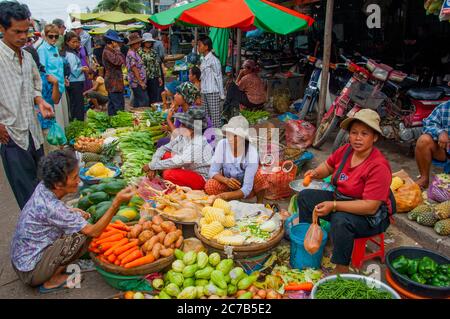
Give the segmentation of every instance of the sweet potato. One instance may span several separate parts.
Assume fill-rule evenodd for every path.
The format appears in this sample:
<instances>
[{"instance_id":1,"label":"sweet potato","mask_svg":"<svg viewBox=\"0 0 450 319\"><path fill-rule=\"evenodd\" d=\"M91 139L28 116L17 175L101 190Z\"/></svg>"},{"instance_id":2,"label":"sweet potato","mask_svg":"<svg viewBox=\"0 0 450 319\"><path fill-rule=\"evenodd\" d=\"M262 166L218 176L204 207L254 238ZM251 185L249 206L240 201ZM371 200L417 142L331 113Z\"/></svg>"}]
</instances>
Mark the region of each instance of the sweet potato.
<instances>
[{"instance_id":1,"label":"sweet potato","mask_svg":"<svg viewBox=\"0 0 450 319\"><path fill-rule=\"evenodd\" d=\"M179 231L175 231L167 234L167 236L165 236L164 242L164 246L166 247L170 247L171 244L176 242L180 236L181 235L177 232Z\"/></svg>"},{"instance_id":2,"label":"sweet potato","mask_svg":"<svg viewBox=\"0 0 450 319\"><path fill-rule=\"evenodd\" d=\"M182 244L184 239L183 236L179 236L175 244L175 248L180 248Z\"/></svg>"},{"instance_id":3,"label":"sweet potato","mask_svg":"<svg viewBox=\"0 0 450 319\"><path fill-rule=\"evenodd\" d=\"M159 250L161 251L159 252L161 256L165 257L169 257L169 256L173 255L174 251L174 250L170 248L166 248L166 249Z\"/></svg>"},{"instance_id":4,"label":"sweet potato","mask_svg":"<svg viewBox=\"0 0 450 319\"><path fill-rule=\"evenodd\" d=\"M162 245L164 242L164 240L167 234L166 233L162 231L163 232L158 233L157 235L159 239L159 241Z\"/></svg>"},{"instance_id":5,"label":"sweet potato","mask_svg":"<svg viewBox=\"0 0 450 319\"><path fill-rule=\"evenodd\" d=\"M155 233L159 233L163 231L161 226L157 224L153 223L152 228Z\"/></svg>"},{"instance_id":6,"label":"sweet potato","mask_svg":"<svg viewBox=\"0 0 450 319\"><path fill-rule=\"evenodd\" d=\"M156 243L153 248L152 247L151 254L156 258L154 259L159 259L160 255L160 251L165 248L159 243Z\"/></svg>"},{"instance_id":7,"label":"sweet potato","mask_svg":"<svg viewBox=\"0 0 450 319\"><path fill-rule=\"evenodd\" d=\"M139 243L140 245L144 244L147 240L151 239L154 235L154 232L150 230L146 230L142 231L138 238L139 238Z\"/></svg>"},{"instance_id":8,"label":"sweet potato","mask_svg":"<svg viewBox=\"0 0 450 319\"><path fill-rule=\"evenodd\" d=\"M159 237L156 235L151 238L151 239L146 242L145 243L142 248L144 251L148 252L152 251L153 248L156 243L159 243Z\"/></svg>"},{"instance_id":9,"label":"sweet potato","mask_svg":"<svg viewBox=\"0 0 450 319\"><path fill-rule=\"evenodd\" d=\"M176 226L172 221L165 221L160 224L160 225L163 231L166 231L164 232L169 233L173 231L177 231Z\"/></svg>"},{"instance_id":10,"label":"sweet potato","mask_svg":"<svg viewBox=\"0 0 450 319\"><path fill-rule=\"evenodd\" d=\"M159 225L164 221L161 216L157 215L152 218L152 222L157 225Z\"/></svg>"},{"instance_id":11,"label":"sweet potato","mask_svg":"<svg viewBox=\"0 0 450 319\"><path fill-rule=\"evenodd\" d=\"M143 230L143 229L142 225L137 224L135 225L134 225L130 231L130 238L138 238L140 234Z\"/></svg>"},{"instance_id":12,"label":"sweet potato","mask_svg":"<svg viewBox=\"0 0 450 319\"><path fill-rule=\"evenodd\" d=\"M153 223L151 221L147 221L142 224L143 228L143 230L153 230L152 227Z\"/></svg>"}]
</instances>

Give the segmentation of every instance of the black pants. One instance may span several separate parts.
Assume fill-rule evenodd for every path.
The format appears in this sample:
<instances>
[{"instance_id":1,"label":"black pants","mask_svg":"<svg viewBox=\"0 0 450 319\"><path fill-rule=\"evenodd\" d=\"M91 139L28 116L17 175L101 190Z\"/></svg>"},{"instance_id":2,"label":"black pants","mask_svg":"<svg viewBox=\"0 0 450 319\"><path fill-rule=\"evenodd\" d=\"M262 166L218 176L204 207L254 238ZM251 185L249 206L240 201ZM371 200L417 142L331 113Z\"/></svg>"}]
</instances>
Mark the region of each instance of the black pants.
<instances>
[{"instance_id":1,"label":"black pants","mask_svg":"<svg viewBox=\"0 0 450 319\"><path fill-rule=\"evenodd\" d=\"M108 101L109 99L108 106L108 116L112 116L116 115L119 110L123 111L125 107L125 102L123 94L123 92L110 92L112 93L108 93Z\"/></svg>"},{"instance_id":2,"label":"black pants","mask_svg":"<svg viewBox=\"0 0 450 319\"><path fill-rule=\"evenodd\" d=\"M333 244L333 254L330 262L341 265L350 265L354 239L372 236L382 233L386 230L389 225L389 218L384 219L377 227L371 227L365 217L343 212L330 213L327 217L321 217L331 223L330 237ZM325 201L331 201L334 199L333 192L318 190L303 190L298 197L298 206L300 221L310 223L312 222L312 213L316 205Z\"/></svg>"},{"instance_id":3,"label":"black pants","mask_svg":"<svg viewBox=\"0 0 450 319\"><path fill-rule=\"evenodd\" d=\"M238 86L235 82L231 82L228 88L226 98L224 102L223 109L225 114L231 113L234 108L239 108L240 103L241 104L248 108L253 109L259 109L263 107L265 103L259 104L254 104L249 101L247 96L245 92L241 91Z\"/></svg>"},{"instance_id":4,"label":"black pants","mask_svg":"<svg viewBox=\"0 0 450 319\"><path fill-rule=\"evenodd\" d=\"M149 102L149 104L156 103L154 102L159 102L161 99L159 83L159 79L157 78L147 79L147 91Z\"/></svg>"},{"instance_id":5,"label":"black pants","mask_svg":"<svg viewBox=\"0 0 450 319\"><path fill-rule=\"evenodd\" d=\"M133 94L133 107L137 108L138 107L148 107L149 105L149 101L147 93L148 92L141 87L142 86L137 86L136 88L132 88Z\"/></svg>"},{"instance_id":6,"label":"black pants","mask_svg":"<svg viewBox=\"0 0 450 319\"><path fill-rule=\"evenodd\" d=\"M10 185L20 209L22 209L30 198L39 182L37 175L37 169L39 161L44 155L44 149L42 144L37 151L30 133L29 135L29 145L27 151L21 148L10 138L8 144L2 144L0 150L3 166Z\"/></svg>"},{"instance_id":7,"label":"black pants","mask_svg":"<svg viewBox=\"0 0 450 319\"><path fill-rule=\"evenodd\" d=\"M83 98L84 82L71 82L68 88L69 100L69 108L71 120L76 120L84 121L84 117L85 113L84 108L84 96Z\"/></svg>"}]
</instances>

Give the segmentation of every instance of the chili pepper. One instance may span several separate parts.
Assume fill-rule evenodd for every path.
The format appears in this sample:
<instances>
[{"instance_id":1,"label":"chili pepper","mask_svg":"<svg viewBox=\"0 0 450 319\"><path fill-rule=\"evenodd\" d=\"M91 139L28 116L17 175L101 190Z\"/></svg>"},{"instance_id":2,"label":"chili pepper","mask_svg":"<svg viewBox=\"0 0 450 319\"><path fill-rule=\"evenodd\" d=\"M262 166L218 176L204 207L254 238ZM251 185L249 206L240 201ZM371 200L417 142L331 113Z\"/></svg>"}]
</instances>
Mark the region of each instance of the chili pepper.
<instances>
[{"instance_id":1,"label":"chili pepper","mask_svg":"<svg viewBox=\"0 0 450 319\"><path fill-rule=\"evenodd\" d=\"M422 284L426 284L427 282L427 280L422 276L418 273L416 273L411 276L411 280L412 280L418 283Z\"/></svg>"},{"instance_id":2,"label":"chili pepper","mask_svg":"<svg viewBox=\"0 0 450 319\"><path fill-rule=\"evenodd\" d=\"M448 287L449 285L449 280L447 276L445 275L440 274L436 274L436 275L432 277L431 284L431 285L441 287Z\"/></svg>"},{"instance_id":3,"label":"chili pepper","mask_svg":"<svg viewBox=\"0 0 450 319\"><path fill-rule=\"evenodd\" d=\"M393 260L392 265L395 270L402 274L406 274L406 273L408 269L408 259L404 256L402 255Z\"/></svg>"},{"instance_id":4,"label":"chili pepper","mask_svg":"<svg viewBox=\"0 0 450 319\"><path fill-rule=\"evenodd\" d=\"M408 259L407 273L410 277L411 276L416 273L417 273L418 270L419 260L413 259L409 260Z\"/></svg>"},{"instance_id":5,"label":"chili pepper","mask_svg":"<svg viewBox=\"0 0 450 319\"><path fill-rule=\"evenodd\" d=\"M446 276L450 275L450 264L442 264L438 266L438 272L441 274L448 275Z\"/></svg>"},{"instance_id":6,"label":"chili pepper","mask_svg":"<svg viewBox=\"0 0 450 319\"><path fill-rule=\"evenodd\" d=\"M418 267L418 271L423 277L427 279L432 277L435 272L437 271L438 265L435 261L428 257L423 257L420 261Z\"/></svg>"}]
</instances>

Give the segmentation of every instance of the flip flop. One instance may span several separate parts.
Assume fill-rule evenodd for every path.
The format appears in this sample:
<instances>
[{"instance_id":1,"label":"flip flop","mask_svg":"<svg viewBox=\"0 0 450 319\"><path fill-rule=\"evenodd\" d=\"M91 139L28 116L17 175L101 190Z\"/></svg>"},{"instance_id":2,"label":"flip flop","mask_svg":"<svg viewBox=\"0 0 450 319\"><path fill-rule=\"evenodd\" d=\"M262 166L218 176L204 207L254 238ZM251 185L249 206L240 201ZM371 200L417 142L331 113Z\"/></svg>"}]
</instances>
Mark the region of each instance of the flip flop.
<instances>
[{"instance_id":1,"label":"flip flop","mask_svg":"<svg viewBox=\"0 0 450 319\"><path fill-rule=\"evenodd\" d=\"M45 288L44 285L39 286L38 291L42 294L46 294L58 291L65 289L68 289L67 285L67 281L62 282L59 286L51 288Z\"/></svg>"}]
</instances>

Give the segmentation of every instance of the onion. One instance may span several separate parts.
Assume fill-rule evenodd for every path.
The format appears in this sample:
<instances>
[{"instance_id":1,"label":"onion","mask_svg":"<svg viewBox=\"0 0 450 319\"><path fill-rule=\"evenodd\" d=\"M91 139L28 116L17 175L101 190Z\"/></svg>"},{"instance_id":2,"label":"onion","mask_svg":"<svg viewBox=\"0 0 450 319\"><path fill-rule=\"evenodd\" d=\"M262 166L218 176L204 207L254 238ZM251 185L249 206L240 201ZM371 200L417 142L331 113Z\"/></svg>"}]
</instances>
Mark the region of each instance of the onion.
<instances>
[{"instance_id":1,"label":"onion","mask_svg":"<svg viewBox=\"0 0 450 319\"><path fill-rule=\"evenodd\" d=\"M258 288L256 288L256 287L252 285L248 290L248 291L252 292L253 296L254 295L258 293Z\"/></svg>"},{"instance_id":2,"label":"onion","mask_svg":"<svg viewBox=\"0 0 450 319\"><path fill-rule=\"evenodd\" d=\"M258 294L258 295L261 299L265 299L267 295L267 293L264 289L260 289L262 290L259 290L257 294Z\"/></svg>"},{"instance_id":3,"label":"onion","mask_svg":"<svg viewBox=\"0 0 450 319\"><path fill-rule=\"evenodd\" d=\"M271 289L267 291L267 294L266 299L277 299L278 297L278 293L272 289Z\"/></svg>"}]
</instances>

